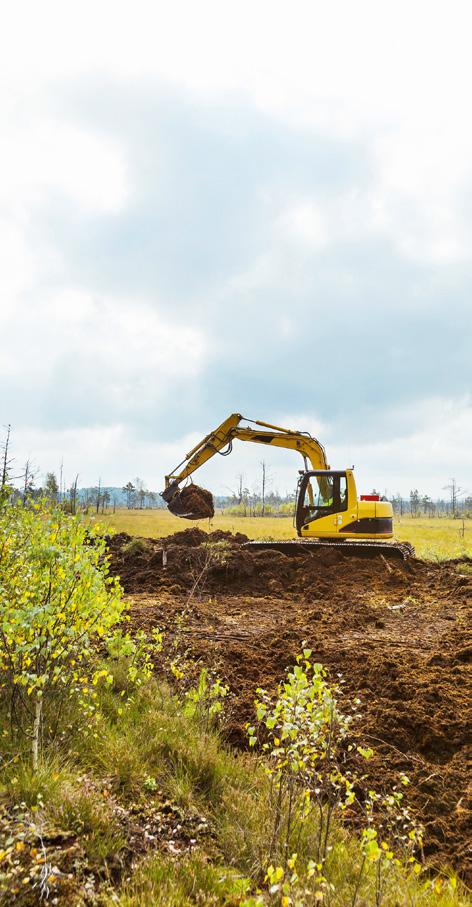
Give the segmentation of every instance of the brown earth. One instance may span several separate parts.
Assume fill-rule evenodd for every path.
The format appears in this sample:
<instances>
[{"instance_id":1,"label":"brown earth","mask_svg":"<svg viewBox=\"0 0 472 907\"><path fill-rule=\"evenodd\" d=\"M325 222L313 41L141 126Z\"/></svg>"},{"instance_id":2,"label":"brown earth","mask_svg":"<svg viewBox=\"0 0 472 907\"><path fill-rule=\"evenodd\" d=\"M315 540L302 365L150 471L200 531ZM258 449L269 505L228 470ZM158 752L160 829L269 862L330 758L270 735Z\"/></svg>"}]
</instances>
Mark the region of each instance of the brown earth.
<instances>
[{"instance_id":1,"label":"brown earth","mask_svg":"<svg viewBox=\"0 0 472 907\"><path fill-rule=\"evenodd\" d=\"M472 879L471 821L472 635L471 631L472 575L470 561L433 563L415 560L391 563L380 557L370 560L349 557L331 549L289 557L277 551L252 551L241 546L246 537L219 532L208 535L195 527L161 540L146 540L140 552L127 551L128 536L120 535L111 540L112 566L130 597L134 627L159 627L172 637L176 618L186 606L185 640L191 651L207 665L214 666L232 689L228 735L233 744L245 745L244 722L253 719L253 701L258 685L273 691L305 641L336 681L340 673L345 680L344 695L361 699L362 718L357 731L377 752L370 765L377 786L390 786L402 770L410 777L409 800L415 813L425 827L425 855L435 865L453 864L465 878Z\"/></svg>"}]
</instances>

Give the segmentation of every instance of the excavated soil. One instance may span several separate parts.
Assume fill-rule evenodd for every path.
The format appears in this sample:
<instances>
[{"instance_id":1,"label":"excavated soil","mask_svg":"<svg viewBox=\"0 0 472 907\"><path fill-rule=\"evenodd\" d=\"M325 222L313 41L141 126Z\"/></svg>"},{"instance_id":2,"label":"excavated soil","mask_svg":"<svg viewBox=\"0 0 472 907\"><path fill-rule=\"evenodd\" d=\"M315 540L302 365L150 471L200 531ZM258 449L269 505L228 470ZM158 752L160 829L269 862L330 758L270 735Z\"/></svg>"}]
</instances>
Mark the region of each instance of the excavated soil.
<instances>
[{"instance_id":1,"label":"excavated soil","mask_svg":"<svg viewBox=\"0 0 472 907\"><path fill-rule=\"evenodd\" d=\"M273 691L305 641L335 681L340 673L345 680L344 695L361 699L362 718L357 731L377 752L370 764L377 786L391 785L402 770L410 777L409 800L415 813L425 827L425 856L435 865L453 864L466 879L472 879L471 822L472 634L471 630L472 576L471 561L433 563L417 560L390 562L380 557L370 560L354 558L329 549L290 557L276 551L252 551L242 546L245 536L216 532L209 535L194 527L161 540L145 540L138 551L127 535L117 535L111 540L112 566L130 597L134 627L159 627L172 637L176 618L186 606L185 639L192 652L206 664L215 667L232 688L228 735L233 744L245 745L244 722L253 719L253 699L258 685Z\"/></svg>"},{"instance_id":2,"label":"excavated soil","mask_svg":"<svg viewBox=\"0 0 472 907\"><path fill-rule=\"evenodd\" d=\"M192 483L181 490L176 492L168 506L169 510L176 515L183 516L187 519L198 520L198 519L211 518L214 516L214 503L212 494L206 489Z\"/></svg>"}]
</instances>

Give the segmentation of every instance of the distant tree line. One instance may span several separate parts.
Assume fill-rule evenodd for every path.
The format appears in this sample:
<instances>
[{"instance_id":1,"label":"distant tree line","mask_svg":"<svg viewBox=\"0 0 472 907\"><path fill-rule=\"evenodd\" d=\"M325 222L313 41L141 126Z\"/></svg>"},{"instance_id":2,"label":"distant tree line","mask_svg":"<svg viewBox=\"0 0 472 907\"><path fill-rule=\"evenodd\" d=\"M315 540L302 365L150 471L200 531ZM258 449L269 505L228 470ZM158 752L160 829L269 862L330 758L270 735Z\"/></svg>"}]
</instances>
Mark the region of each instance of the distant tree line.
<instances>
[{"instance_id":1,"label":"distant tree line","mask_svg":"<svg viewBox=\"0 0 472 907\"><path fill-rule=\"evenodd\" d=\"M30 501L45 498L59 504L67 511L75 514L79 509L89 512L104 513L123 506L140 509L166 506L158 493L147 489L143 480L137 477L123 487L105 486L100 477L96 486L82 488L78 487L79 473L70 484L65 482L62 463L58 474L53 471L47 472L42 481L38 480L39 471L29 457L23 467L16 468L16 460L11 454L11 425L5 427L3 439L0 443L0 496L10 495L15 499Z\"/></svg>"},{"instance_id":2,"label":"distant tree line","mask_svg":"<svg viewBox=\"0 0 472 907\"><path fill-rule=\"evenodd\" d=\"M264 459L260 464L260 480L254 484L252 488L248 488L244 475L239 473L236 477L236 488L228 489L230 493L226 496L215 497L215 505L228 514L246 517L282 516L293 515L296 497L296 491L286 492L283 496L277 490L271 490L273 478Z\"/></svg>"},{"instance_id":3,"label":"distant tree line","mask_svg":"<svg viewBox=\"0 0 472 907\"><path fill-rule=\"evenodd\" d=\"M45 497L61 505L72 514L80 510L99 513L113 512L120 507L131 509L147 509L162 508L166 506L159 493L146 488L144 481L138 477L128 481L123 487L105 486L100 477L96 486L82 488L78 487L79 473L69 485L64 481L64 472L62 463L58 475L52 471L46 473L42 482L38 484L38 470L29 457L21 468L15 469L15 459L11 454L11 425L5 427L3 440L0 444L0 501L6 492L25 501ZM296 500L296 490L283 494L271 489L273 479L264 460L260 462L260 480L249 489L242 473L237 476L235 489L228 489L228 495L215 496L215 506L227 513L246 517L285 516L293 514ZM412 489L408 497L398 493L387 499L391 500L394 512L398 516L409 515L413 518L424 516L432 518L438 517L472 518L472 495L459 485L455 478L451 478L444 487L445 497L434 500L417 489Z\"/></svg>"},{"instance_id":4,"label":"distant tree line","mask_svg":"<svg viewBox=\"0 0 472 907\"><path fill-rule=\"evenodd\" d=\"M139 477L135 477L134 482L129 481L122 489L126 497L126 505L128 509L143 509L154 508L161 505L159 502L161 501L160 496L156 492L146 489L143 481Z\"/></svg>"},{"instance_id":5,"label":"distant tree line","mask_svg":"<svg viewBox=\"0 0 472 907\"><path fill-rule=\"evenodd\" d=\"M408 498L404 498L400 493L394 495L391 500L395 514L399 515L410 514L414 519L422 516L435 517L472 518L472 496L459 486L455 478L451 479L444 489L447 493L446 497L434 500L426 494L421 493L416 489L412 489Z\"/></svg>"}]
</instances>

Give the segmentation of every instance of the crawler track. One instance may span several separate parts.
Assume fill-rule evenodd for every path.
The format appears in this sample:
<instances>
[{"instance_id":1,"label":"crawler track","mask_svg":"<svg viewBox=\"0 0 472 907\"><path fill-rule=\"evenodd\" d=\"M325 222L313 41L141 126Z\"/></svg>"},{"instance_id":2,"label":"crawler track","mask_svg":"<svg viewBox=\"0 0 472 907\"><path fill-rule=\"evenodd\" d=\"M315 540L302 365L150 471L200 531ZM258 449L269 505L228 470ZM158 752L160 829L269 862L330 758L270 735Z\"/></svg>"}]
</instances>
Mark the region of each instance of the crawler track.
<instances>
[{"instance_id":1,"label":"crawler track","mask_svg":"<svg viewBox=\"0 0 472 907\"><path fill-rule=\"evenodd\" d=\"M365 540L352 541L344 540L299 539L286 541L248 541L244 546L254 551L259 550L271 550L278 551L289 556L296 556L316 551L320 549L332 549L337 550L345 556L360 557L375 557L379 555L389 558L406 560L415 554L415 548L408 542L389 542Z\"/></svg>"}]
</instances>

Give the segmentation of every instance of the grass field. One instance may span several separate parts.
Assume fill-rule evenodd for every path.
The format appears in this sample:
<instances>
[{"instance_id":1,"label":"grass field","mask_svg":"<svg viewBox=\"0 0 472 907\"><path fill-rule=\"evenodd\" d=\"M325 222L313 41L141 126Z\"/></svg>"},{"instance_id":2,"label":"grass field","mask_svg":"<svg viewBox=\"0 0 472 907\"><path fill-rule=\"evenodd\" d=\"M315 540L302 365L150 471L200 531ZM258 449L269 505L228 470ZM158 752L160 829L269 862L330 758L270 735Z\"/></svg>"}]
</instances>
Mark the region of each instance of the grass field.
<instances>
[{"instance_id":1,"label":"grass field","mask_svg":"<svg viewBox=\"0 0 472 907\"><path fill-rule=\"evenodd\" d=\"M192 526L197 526L206 531L220 529L233 532L242 532L252 539L261 538L288 539L297 537L290 517L247 518L219 513L211 520L187 521L174 516L166 510L134 510L120 509L116 513L100 516L100 521L120 532L126 532L130 535L159 538ZM395 533L397 539L410 542L415 546L417 557L432 559L445 559L459 557L465 555L472 557L472 520L463 521L446 518L422 518L414 519L408 516L395 519Z\"/></svg>"}]
</instances>

